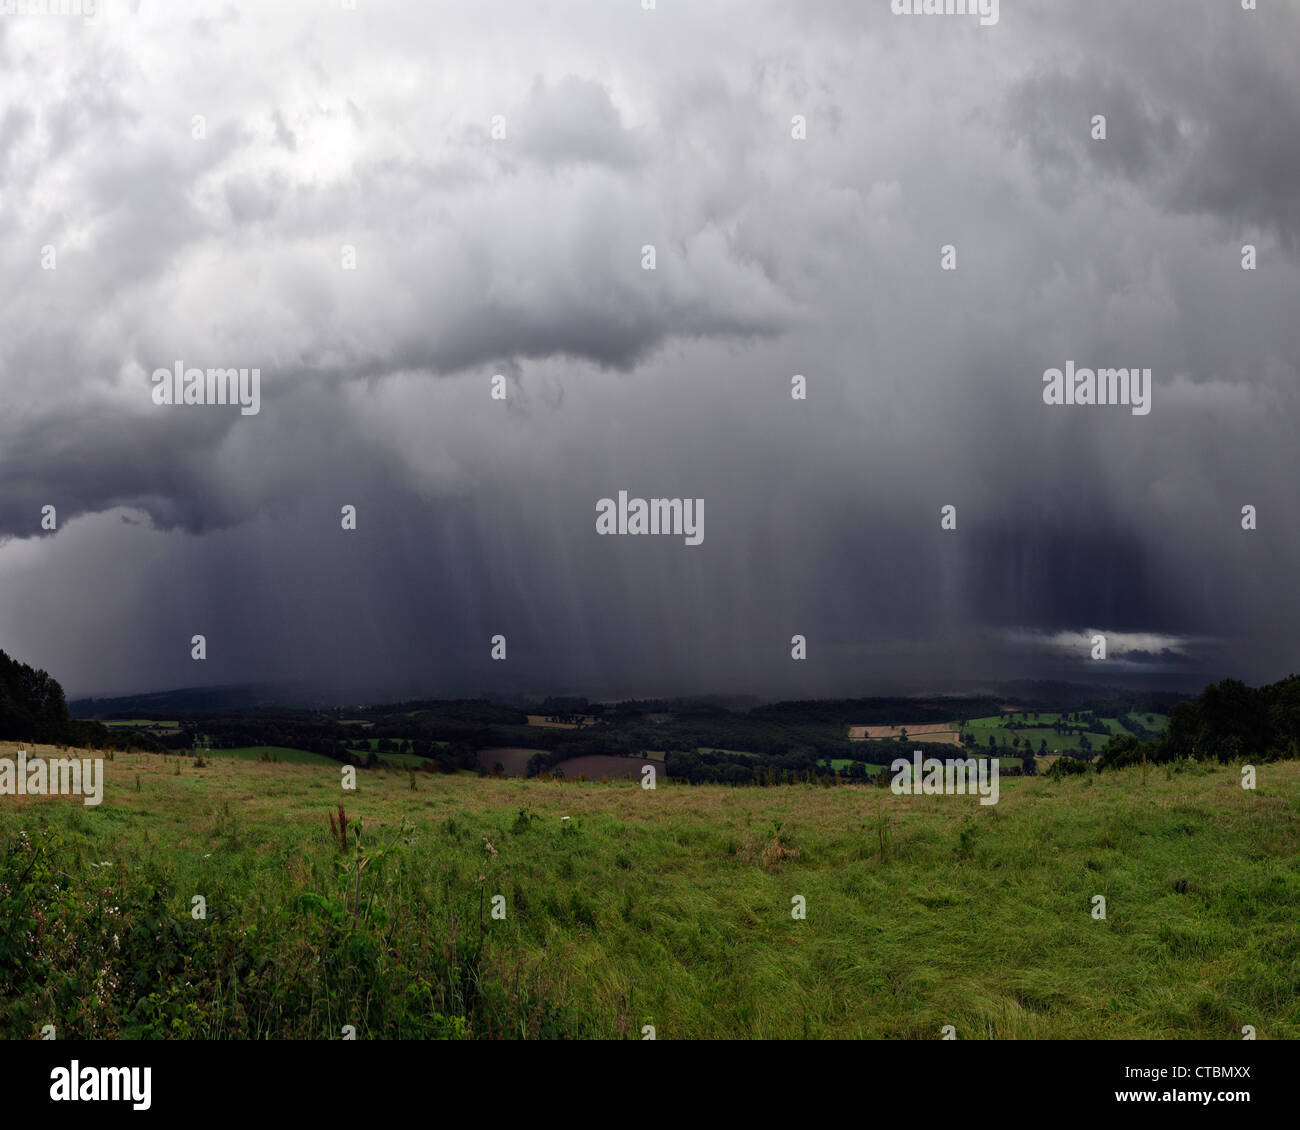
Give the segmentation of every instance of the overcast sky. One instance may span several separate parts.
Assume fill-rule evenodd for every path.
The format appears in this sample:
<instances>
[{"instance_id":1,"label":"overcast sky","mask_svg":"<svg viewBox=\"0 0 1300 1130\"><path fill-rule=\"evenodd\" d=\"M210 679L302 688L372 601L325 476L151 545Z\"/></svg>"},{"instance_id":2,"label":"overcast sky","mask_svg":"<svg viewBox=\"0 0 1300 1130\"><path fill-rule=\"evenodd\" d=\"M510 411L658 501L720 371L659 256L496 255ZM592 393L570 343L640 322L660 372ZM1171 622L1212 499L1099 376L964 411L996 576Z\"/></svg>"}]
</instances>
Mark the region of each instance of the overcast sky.
<instances>
[{"instance_id":1,"label":"overcast sky","mask_svg":"<svg viewBox=\"0 0 1300 1130\"><path fill-rule=\"evenodd\" d=\"M658 0L536 0L178 3L118 0L92 18L0 14L0 649L52 672L73 696L264 680L305 680L364 696L530 691L615 696L728 691L787 697L940 689L978 678L1055 677L1187 686L1226 676L1268 682L1299 668L1300 484L1300 8L1271 0L1249 13L1230 0L1003 1L996 26L968 16L893 16L888 0ZM151 373L176 364L261 369L260 410L154 404ZM1067 363L1152 369L1150 414L1126 406L1045 405L1043 372ZM705 500L702 544L674 536L599 536L595 504L618 495ZM1108 659L1090 658L1093 634L1107 635ZM192 635L206 635L207 660L191 659ZM342 530L343 505L357 506L357 530ZM940 529L942 506L956 506L956 530ZM807 400L791 398L792 375L806 376Z\"/></svg>"}]
</instances>

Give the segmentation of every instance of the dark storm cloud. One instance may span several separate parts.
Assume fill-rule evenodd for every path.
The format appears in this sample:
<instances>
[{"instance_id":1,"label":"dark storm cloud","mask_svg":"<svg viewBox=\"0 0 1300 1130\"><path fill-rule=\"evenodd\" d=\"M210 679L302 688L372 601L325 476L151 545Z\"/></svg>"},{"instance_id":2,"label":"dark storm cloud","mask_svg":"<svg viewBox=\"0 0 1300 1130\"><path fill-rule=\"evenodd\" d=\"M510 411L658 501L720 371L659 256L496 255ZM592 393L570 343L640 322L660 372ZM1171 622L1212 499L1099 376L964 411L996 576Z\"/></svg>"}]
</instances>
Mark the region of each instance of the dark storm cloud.
<instances>
[{"instance_id":1,"label":"dark storm cloud","mask_svg":"<svg viewBox=\"0 0 1300 1130\"><path fill-rule=\"evenodd\" d=\"M1043 32L1044 62L1009 91L1014 116L1039 158L1041 175L1085 179L1089 170L1109 170L1137 182L1171 210L1216 214L1237 228L1252 226L1268 231L1293 256L1300 246L1300 145L1300 76L1294 64L1294 44L1300 40L1300 9L1281 4L1264 13L1240 11L1238 5L1100 3L1055 11L1048 5L1034 6L1034 22ZM1108 115L1108 138L1104 144L1094 143L1085 127L1095 113Z\"/></svg>"},{"instance_id":2,"label":"dark storm cloud","mask_svg":"<svg viewBox=\"0 0 1300 1130\"><path fill-rule=\"evenodd\" d=\"M1274 678L1292 668L1300 614L1287 596L1300 556L1293 504L1299 400L1294 146L1300 79L1280 43L1297 23L1290 12L1243 13L1236 23L1213 4L1005 5L999 25L889 17L887 4L712 4L647 12L579 2L504 6L490 20L473 5L237 8L200 27L160 12L73 33L59 23L0 25L0 163L9 224L0 230L0 270L12 286L0 319L0 647L52 669L77 693L293 677L364 696L533 690L613 695L721 691L788 696L904 689L1028 675L1137 679ZM1065 364L1153 368L1152 413L1044 405L1041 374ZM705 500L704 542L598 536L594 503L619 492ZM175 363L261 368L261 411L152 405L149 373ZM1260 243L1260 271L1240 271L1240 244ZM1107 664L1088 658L1094 631L1113 642ZM191 634L208 636L207 663L189 660ZM1090 141L1091 114L1108 115L1108 141ZM44 504L58 506L58 534L39 531ZM507 663L488 659L494 633L509 638ZM1244 503L1258 507L1259 530L1240 530ZM488 397L494 373L508 378L508 401ZM809 400L790 399L791 375L807 377ZM358 530L340 530L342 505L358 507ZM808 637L808 660L790 660L792 635ZM939 529L943 505L957 506L957 530ZM938 269L947 243L957 246L958 270ZM57 270L40 270L45 243L58 249ZM791 139L793 115L807 118L807 141ZM656 246L656 271L641 270L643 245Z\"/></svg>"}]
</instances>

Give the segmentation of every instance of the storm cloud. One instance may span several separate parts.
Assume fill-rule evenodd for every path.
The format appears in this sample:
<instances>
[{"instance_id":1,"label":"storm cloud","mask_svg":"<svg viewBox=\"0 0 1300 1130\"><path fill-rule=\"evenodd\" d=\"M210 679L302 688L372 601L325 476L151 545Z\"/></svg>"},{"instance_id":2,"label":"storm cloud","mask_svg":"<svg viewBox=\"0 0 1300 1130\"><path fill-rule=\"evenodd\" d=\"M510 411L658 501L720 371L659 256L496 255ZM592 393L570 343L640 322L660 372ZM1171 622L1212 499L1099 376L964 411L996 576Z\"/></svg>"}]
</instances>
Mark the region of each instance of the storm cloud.
<instances>
[{"instance_id":1,"label":"storm cloud","mask_svg":"<svg viewBox=\"0 0 1300 1130\"><path fill-rule=\"evenodd\" d=\"M984 678L1061 677L1193 688L1224 675L1265 682L1296 669L1300 360L1300 12L1271 3L1254 12L1211 0L1004 4L996 26L965 17L894 18L887 1L639 3L634 0L401 4L363 0L354 11L322 3L102 4L95 18L4 16L0 29L0 648L54 673L74 695L292 678L365 696L514 692L640 695L726 691L784 697L939 689ZM703 541L597 534L596 501L618 494L706 500ZM151 373L174 365L260 369L261 410L153 403ZM1065 366L1152 369L1152 410L1043 403L1043 372ZM1103 663L1088 654L1095 632L1113 642ZM489 659L494 634L508 638L507 661ZM206 635L208 659L190 659L192 635ZM807 637L807 660L791 659L792 636Z\"/></svg>"}]
</instances>

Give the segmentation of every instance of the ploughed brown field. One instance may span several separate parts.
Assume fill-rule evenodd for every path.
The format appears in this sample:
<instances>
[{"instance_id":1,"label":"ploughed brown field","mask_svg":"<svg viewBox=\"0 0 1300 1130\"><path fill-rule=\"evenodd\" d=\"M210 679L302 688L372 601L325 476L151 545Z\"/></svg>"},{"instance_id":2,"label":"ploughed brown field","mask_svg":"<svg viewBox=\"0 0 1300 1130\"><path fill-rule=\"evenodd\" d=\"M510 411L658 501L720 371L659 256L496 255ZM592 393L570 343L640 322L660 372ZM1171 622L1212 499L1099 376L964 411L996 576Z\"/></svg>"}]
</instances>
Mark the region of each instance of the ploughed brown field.
<instances>
[{"instance_id":1,"label":"ploughed brown field","mask_svg":"<svg viewBox=\"0 0 1300 1130\"><path fill-rule=\"evenodd\" d=\"M873 725L853 726L849 727L849 738L853 741L898 739L902 731L906 730L909 738L931 742L958 745L960 741L959 727L951 723L931 723L911 725Z\"/></svg>"},{"instance_id":2,"label":"ploughed brown field","mask_svg":"<svg viewBox=\"0 0 1300 1130\"><path fill-rule=\"evenodd\" d=\"M528 760L540 751L535 749L511 747L498 747L479 750L478 755L478 764L489 773L494 771L496 765L500 763L506 776L525 776Z\"/></svg>"},{"instance_id":3,"label":"ploughed brown field","mask_svg":"<svg viewBox=\"0 0 1300 1130\"><path fill-rule=\"evenodd\" d=\"M575 780L580 774L589 780L607 780L627 778L639 779L643 765L652 765L658 778L666 778L664 760L656 758L628 758L605 755L589 755L567 759L554 768L562 770L565 780ZM514 747L496 747L479 751L478 764L489 773L500 763L506 777L525 777L528 760L539 750Z\"/></svg>"},{"instance_id":4,"label":"ploughed brown field","mask_svg":"<svg viewBox=\"0 0 1300 1130\"><path fill-rule=\"evenodd\" d=\"M657 779L666 777L664 761L651 758L628 758L605 755L590 755L569 759L556 766L563 771L566 780L573 780L582 775L589 780L608 780L624 778L640 778L643 766L650 765L654 767Z\"/></svg>"}]
</instances>

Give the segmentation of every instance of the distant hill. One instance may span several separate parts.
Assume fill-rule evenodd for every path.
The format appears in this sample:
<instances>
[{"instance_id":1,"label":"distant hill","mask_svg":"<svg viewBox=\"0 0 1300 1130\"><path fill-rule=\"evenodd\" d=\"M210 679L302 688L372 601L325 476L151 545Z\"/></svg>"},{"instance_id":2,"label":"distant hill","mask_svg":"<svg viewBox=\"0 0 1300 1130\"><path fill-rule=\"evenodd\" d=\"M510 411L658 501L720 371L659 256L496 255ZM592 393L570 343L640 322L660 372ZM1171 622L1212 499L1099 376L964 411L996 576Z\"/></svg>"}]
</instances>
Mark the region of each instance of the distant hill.
<instances>
[{"instance_id":1,"label":"distant hill","mask_svg":"<svg viewBox=\"0 0 1300 1130\"><path fill-rule=\"evenodd\" d=\"M280 707L320 708L336 705L337 700L324 700L322 696L292 685L251 683L175 689L110 698L86 698L74 700L69 704L69 712L75 718L151 717L190 712L251 710L269 706Z\"/></svg>"},{"instance_id":2,"label":"distant hill","mask_svg":"<svg viewBox=\"0 0 1300 1130\"><path fill-rule=\"evenodd\" d=\"M1039 703L1059 709L1098 709L1127 702L1140 704L1139 709L1165 713L1176 703L1195 696L1188 694L1136 691L1124 688L1024 680L989 684L971 684L970 689L873 698L800 700L795 702L762 701L752 696L703 694L662 699L622 699L589 704L586 698L536 698L498 693L440 698L433 696L389 696L289 683L253 683L181 688L116 697L75 699L67 705L72 718L116 718L169 717L179 714L242 711L269 708L319 710L352 709L366 703L370 709L415 711L451 701L483 701L546 713L561 709L564 702L582 702L583 708L618 715L660 713L705 715L751 712L757 715L801 715L805 721L834 721L850 724L903 721L917 722L994 713L1002 706L1033 709Z\"/></svg>"}]
</instances>

